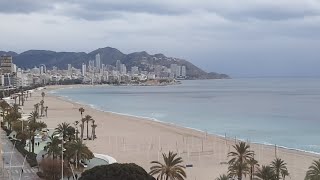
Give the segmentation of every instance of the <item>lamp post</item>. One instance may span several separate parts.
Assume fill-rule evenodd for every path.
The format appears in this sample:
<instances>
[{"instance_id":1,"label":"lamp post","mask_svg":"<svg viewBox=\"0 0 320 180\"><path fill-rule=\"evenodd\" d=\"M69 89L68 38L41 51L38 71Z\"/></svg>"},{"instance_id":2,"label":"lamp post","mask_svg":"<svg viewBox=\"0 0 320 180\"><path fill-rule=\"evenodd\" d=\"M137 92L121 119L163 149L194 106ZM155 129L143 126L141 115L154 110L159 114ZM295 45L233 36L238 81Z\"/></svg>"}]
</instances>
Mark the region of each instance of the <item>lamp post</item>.
<instances>
[{"instance_id":1,"label":"lamp post","mask_svg":"<svg viewBox=\"0 0 320 180\"><path fill-rule=\"evenodd\" d=\"M61 180L63 180L64 176L63 177L64 172L63 174L64 170L64 165L63 167L64 163L63 165L64 162L63 153L65 149L64 148L63 146L64 142L63 135L62 133L59 138L60 141L61 139L61 166L62 164L61 171L61 177L62 175Z\"/></svg>"},{"instance_id":2,"label":"lamp post","mask_svg":"<svg viewBox=\"0 0 320 180\"><path fill-rule=\"evenodd\" d=\"M64 139L63 141L63 136L61 136L60 135L59 140L61 140L61 154L62 152L61 157L61 167L62 165L61 170L61 180L63 180L63 176L64 178L63 173L63 149L64 151L63 147Z\"/></svg>"}]
</instances>

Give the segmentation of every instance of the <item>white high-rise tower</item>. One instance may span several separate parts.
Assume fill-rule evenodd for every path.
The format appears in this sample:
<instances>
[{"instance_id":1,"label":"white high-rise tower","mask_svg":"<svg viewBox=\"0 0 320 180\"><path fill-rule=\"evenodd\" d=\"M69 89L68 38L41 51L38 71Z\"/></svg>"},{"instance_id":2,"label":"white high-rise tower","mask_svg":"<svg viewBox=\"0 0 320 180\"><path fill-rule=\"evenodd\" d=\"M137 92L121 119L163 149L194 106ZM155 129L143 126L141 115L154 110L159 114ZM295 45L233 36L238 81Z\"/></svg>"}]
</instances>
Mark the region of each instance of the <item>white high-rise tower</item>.
<instances>
[{"instance_id":1,"label":"white high-rise tower","mask_svg":"<svg viewBox=\"0 0 320 180\"><path fill-rule=\"evenodd\" d=\"M100 54L97 54L96 57L96 66L95 66L97 70L100 70L101 66L101 63Z\"/></svg>"},{"instance_id":2,"label":"white high-rise tower","mask_svg":"<svg viewBox=\"0 0 320 180\"><path fill-rule=\"evenodd\" d=\"M86 64L84 63L82 63L82 75L85 76L86 72Z\"/></svg>"}]
</instances>

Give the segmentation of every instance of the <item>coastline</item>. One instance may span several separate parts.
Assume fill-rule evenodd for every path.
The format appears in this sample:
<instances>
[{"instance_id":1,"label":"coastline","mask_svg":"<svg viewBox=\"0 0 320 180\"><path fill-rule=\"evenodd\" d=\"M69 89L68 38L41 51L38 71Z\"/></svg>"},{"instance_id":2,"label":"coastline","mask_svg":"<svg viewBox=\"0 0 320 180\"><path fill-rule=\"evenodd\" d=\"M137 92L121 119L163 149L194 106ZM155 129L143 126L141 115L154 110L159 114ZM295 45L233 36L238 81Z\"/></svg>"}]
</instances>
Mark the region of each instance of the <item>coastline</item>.
<instances>
[{"instance_id":1,"label":"coastline","mask_svg":"<svg viewBox=\"0 0 320 180\"><path fill-rule=\"evenodd\" d=\"M188 130L196 131L199 133L204 133L210 136L216 136L222 138L223 140L227 139L229 141L234 141L234 138L226 136L221 134L217 134L209 132L199 129L191 127L184 126L169 122L166 122L155 118L142 116L118 112L109 111L101 109L92 104L86 104L86 103L73 100L66 96L60 96L54 93L52 93L52 91L57 90L71 88L77 88L79 87L71 86L73 87L61 88L55 88L55 89L47 92L63 101L67 101L71 103L74 103L78 105L94 109L102 112L109 113L121 116L126 116L134 118L142 119L148 121L164 124L168 126L173 126L177 128L184 128ZM304 153L320 156L320 152L317 152L300 149L287 147L281 145L277 145L277 148ZM275 144L272 144L268 142L249 142L252 144L268 146L274 148ZM248 142L245 140L237 137L237 141L239 141ZM108 87L108 85L104 86L99 86L102 87Z\"/></svg>"},{"instance_id":2,"label":"coastline","mask_svg":"<svg viewBox=\"0 0 320 180\"><path fill-rule=\"evenodd\" d=\"M98 153L111 155L119 162L133 162L143 167L149 172L150 160L157 160L162 153L171 150L179 153L183 158L187 164L193 164L195 167L187 169L188 179L213 179L220 174L227 172L227 166L223 164L227 161L227 154L235 140L231 138L226 138L223 136L212 134L208 134L205 132L197 129L179 126L175 124L160 121L153 118L139 117L121 113L107 112L93 107L69 100L48 92L46 98L50 98L49 113L50 118L51 107L54 111L56 105L63 107L68 107L68 109L64 109L64 113L71 112L78 115L74 119L79 120L80 116L78 112L78 107L83 106L87 112L94 112L92 115L98 125L103 124L97 127L97 133L98 139L94 141L87 141L88 146L93 152ZM289 149L277 146L277 154L286 161L292 174L292 179L303 179L306 171L312 160L319 158L318 154L313 154L293 149ZM256 154L260 164L265 164L271 162L275 156L275 149L273 145L267 145L251 143L252 148ZM47 86L46 92L57 89L63 88L84 87L82 86ZM57 116L72 124L72 120L68 119L63 113ZM115 131L112 133L106 131L115 129L121 126L122 132ZM100 119L108 117L108 127L104 127L104 121ZM47 126L49 127L56 126L60 120L56 120ZM119 121L117 125L112 126L111 122L115 120ZM32 99L38 98L40 101L40 96L36 94L40 92L39 90ZM126 127L126 123L130 124L136 128ZM134 148L137 144L144 145L143 147ZM33 104L28 102L27 106L30 104L32 110ZM119 149L119 140L121 146ZM148 135L150 139L147 140ZM116 134L118 135L115 139Z\"/></svg>"}]
</instances>

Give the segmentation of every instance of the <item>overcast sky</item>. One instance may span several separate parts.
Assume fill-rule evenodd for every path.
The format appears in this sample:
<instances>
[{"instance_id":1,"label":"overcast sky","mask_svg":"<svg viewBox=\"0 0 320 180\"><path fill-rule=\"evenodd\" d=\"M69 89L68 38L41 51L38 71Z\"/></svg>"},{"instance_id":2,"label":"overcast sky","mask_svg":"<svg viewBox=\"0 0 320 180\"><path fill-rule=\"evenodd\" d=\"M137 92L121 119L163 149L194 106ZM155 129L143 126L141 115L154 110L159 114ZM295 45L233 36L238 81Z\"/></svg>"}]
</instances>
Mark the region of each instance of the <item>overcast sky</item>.
<instances>
[{"instance_id":1,"label":"overcast sky","mask_svg":"<svg viewBox=\"0 0 320 180\"><path fill-rule=\"evenodd\" d=\"M60 51L80 51L89 52L97 48L109 46L116 48L125 53L145 50L149 53L163 53L168 56L183 58L188 60L207 71L215 71L230 74L237 77L254 76L320 76L320 0L116 0L112 1L106 0L0 0L0 50L9 50L20 52L31 49L42 49Z\"/></svg>"}]
</instances>

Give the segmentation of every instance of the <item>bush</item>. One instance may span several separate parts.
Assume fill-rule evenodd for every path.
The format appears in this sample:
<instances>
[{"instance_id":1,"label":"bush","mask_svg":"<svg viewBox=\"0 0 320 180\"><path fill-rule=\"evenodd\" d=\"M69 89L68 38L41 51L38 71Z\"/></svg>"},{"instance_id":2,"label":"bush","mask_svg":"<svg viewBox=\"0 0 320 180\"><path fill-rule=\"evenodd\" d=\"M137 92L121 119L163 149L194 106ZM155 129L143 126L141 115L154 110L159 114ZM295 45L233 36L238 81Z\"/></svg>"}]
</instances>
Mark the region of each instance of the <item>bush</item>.
<instances>
[{"instance_id":1,"label":"bush","mask_svg":"<svg viewBox=\"0 0 320 180\"><path fill-rule=\"evenodd\" d=\"M27 155L26 161L28 162L31 167L34 167L38 165L36 158L37 155L34 153L28 151L24 148L25 146L25 144L24 144L19 141L14 141L13 139L12 143L16 142L16 145L15 146L18 151L25 157Z\"/></svg>"},{"instance_id":2,"label":"bush","mask_svg":"<svg viewBox=\"0 0 320 180\"><path fill-rule=\"evenodd\" d=\"M155 180L155 178L150 175L141 167L133 163L127 164L120 164L116 163L114 164L97 166L82 173L80 178L78 179L81 180Z\"/></svg>"},{"instance_id":3,"label":"bush","mask_svg":"<svg viewBox=\"0 0 320 180\"><path fill-rule=\"evenodd\" d=\"M40 163L40 168L42 172L45 179L50 180L57 180L61 179L61 173L62 161L58 159L44 158ZM64 166L64 176L71 176L71 170L64 162L63 168Z\"/></svg>"}]
</instances>

